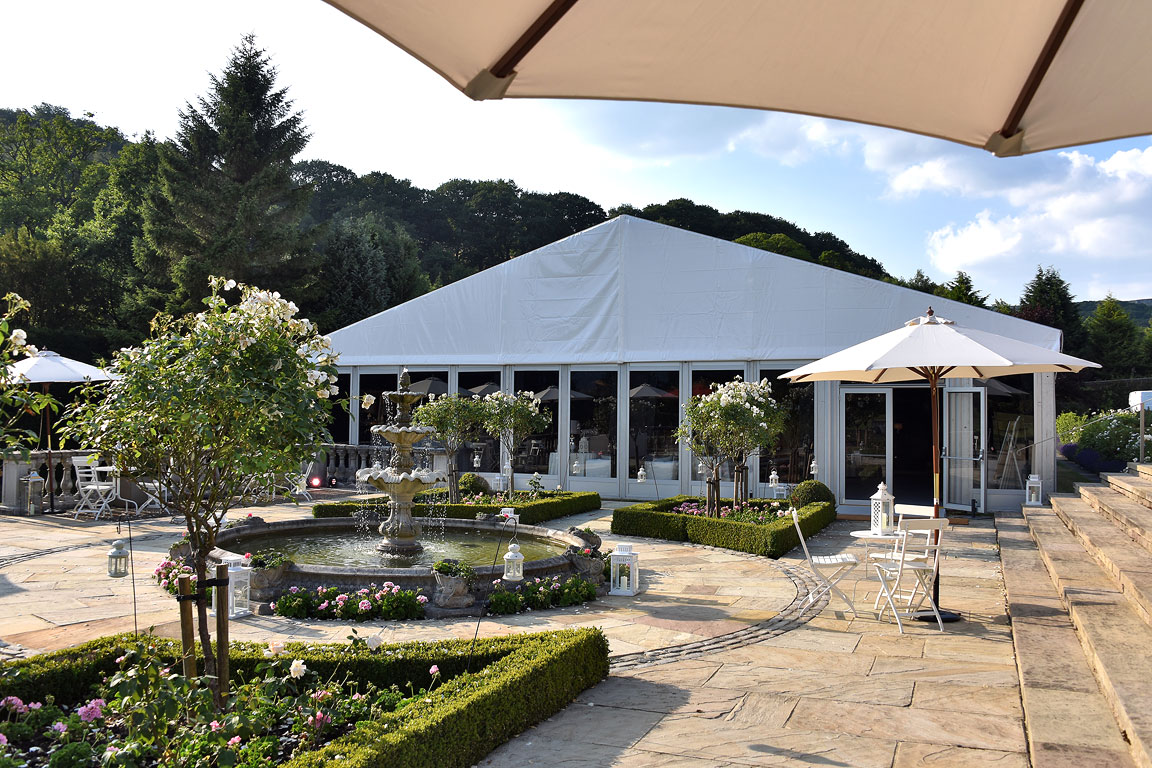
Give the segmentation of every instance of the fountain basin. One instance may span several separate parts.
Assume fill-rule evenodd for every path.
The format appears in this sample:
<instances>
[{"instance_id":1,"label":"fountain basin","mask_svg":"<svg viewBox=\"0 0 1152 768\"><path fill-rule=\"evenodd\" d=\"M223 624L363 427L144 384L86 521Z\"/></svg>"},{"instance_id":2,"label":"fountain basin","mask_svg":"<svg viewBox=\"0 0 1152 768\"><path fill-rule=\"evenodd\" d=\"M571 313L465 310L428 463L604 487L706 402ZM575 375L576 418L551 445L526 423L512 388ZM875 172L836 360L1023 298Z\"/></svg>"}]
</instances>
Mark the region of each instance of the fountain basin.
<instances>
[{"instance_id":1,"label":"fountain basin","mask_svg":"<svg viewBox=\"0 0 1152 768\"><path fill-rule=\"evenodd\" d=\"M269 613L268 605L293 586L309 589L335 587L348 592L389 581L404 589L419 590L430 597L436 592L436 582L430 564L399 567L359 565L321 565L293 563L284 568L278 578L262 579L252 585L251 598L260 613ZM222 530L217 537L217 547L210 556L217 562L230 555L254 551L249 543L268 547L269 536L340 534L360 536L364 527L353 518L313 518L269 523L257 522ZM562 553L570 545L583 548L584 541L575 535L539 526L521 524L516 531L521 545L533 539L543 540L557 551L555 555L525 561L524 579L573 575L578 573L574 557ZM505 543L511 534L510 527L499 522L436 518L417 518L426 526L443 526L446 535L456 532L472 535L481 532L500 536ZM502 559L505 549L501 548L496 567L491 565L495 545L487 551L487 565L473 566L477 574L472 586L472 593L481 599L491 591L493 580L500 578L503 572ZM426 608L429 616L436 616L430 603ZM426 541L426 546L435 554L434 543Z\"/></svg>"}]
</instances>

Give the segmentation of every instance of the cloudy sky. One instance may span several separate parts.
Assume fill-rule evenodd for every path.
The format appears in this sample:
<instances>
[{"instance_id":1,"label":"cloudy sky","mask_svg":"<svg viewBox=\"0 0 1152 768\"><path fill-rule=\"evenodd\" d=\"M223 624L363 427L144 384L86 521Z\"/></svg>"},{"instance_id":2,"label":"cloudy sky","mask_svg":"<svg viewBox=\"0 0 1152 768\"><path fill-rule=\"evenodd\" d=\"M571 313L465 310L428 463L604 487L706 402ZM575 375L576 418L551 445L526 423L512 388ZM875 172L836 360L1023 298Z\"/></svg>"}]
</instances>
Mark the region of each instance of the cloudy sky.
<instances>
[{"instance_id":1,"label":"cloudy sky","mask_svg":"<svg viewBox=\"0 0 1152 768\"><path fill-rule=\"evenodd\" d=\"M739 209L771 213L812 231L830 230L898 276L910 276L918 267L938 281L966 270L981 291L1014 303L1039 264L1057 268L1079 298L1152 298L1152 141L1138 138L1007 160L931 138L829 120L725 108L576 101L470 101L412 58L320 0L203 0L197 3L57 0L0 3L0 23L7 32L0 53L0 106L27 108L44 101L95 116L133 136L150 130L163 139L174 134L179 109L209 88L208 74L221 71L232 48L250 31L269 54L314 136L302 157L326 159L363 173L379 169L429 188L452 178L513 180L526 190L579 192L606 208L626 202L638 206L683 197L727 211Z\"/></svg>"}]
</instances>

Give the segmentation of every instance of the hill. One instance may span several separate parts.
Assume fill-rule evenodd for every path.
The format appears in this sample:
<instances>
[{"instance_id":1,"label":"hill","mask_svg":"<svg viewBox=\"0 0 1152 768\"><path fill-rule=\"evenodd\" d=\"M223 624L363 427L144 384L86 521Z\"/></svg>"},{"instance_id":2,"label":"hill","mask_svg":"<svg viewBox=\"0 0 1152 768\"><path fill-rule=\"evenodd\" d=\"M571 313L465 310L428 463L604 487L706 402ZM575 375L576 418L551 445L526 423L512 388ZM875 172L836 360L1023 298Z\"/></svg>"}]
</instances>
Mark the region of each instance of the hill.
<instances>
[{"instance_id":1,"label":"hill","mask_svg":"<svg viewBox=\"0 0 1152 768\"><path fill-rule=\"evenodd\" d=\"M1133 321L1141 328L1147 327L1152 319L1152 298L1131 300L1118 300L1118 302ZM1100 301L1080 301L1075 303L1082 318L1086 318L1092 315Z\"/></svg>"}]
</instances>

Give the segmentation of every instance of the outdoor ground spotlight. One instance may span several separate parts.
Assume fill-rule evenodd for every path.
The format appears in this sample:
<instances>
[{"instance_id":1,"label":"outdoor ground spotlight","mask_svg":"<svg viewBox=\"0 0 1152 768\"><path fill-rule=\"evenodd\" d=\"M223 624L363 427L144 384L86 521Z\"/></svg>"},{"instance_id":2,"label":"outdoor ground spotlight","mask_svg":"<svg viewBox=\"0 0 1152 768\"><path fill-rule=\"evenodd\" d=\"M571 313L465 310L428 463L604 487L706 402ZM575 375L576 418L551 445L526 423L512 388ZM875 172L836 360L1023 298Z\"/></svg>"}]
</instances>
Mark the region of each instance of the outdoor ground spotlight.
<instances>
[{"instance_id":1,"label":"outdoor ground spotlight","mask_svg":"<svg viewBox=\"0 0 1152 768\"><path fill-rule=\"evenodd\" d=\"M323 482L319 476L311 476L308 481L308 485L313 488L320 488Z\"/></svg>"}]
</instances>

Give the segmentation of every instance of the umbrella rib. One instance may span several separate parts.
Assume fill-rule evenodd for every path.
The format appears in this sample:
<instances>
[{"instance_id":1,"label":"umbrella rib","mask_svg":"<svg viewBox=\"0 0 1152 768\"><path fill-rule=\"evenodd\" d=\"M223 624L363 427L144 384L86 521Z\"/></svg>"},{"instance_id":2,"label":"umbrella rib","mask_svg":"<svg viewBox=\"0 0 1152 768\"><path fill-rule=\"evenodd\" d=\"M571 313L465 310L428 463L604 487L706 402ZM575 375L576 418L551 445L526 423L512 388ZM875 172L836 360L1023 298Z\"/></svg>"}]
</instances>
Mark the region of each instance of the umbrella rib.
<instances>
[{"instance_id":1,"label":"umbrella rib","mask_svg":"<svg viewBox=\"0 0 1152 768\"><path fill-rule=\"evenodd\" d=\"M548 33L559 20L576 4L577 0L554 0L545 11L536 19L513 45L489 70L495 78L504 78L511 74L523 59Z\"/></svg>"},{"instance_id":2,"label":"umbrella rib","mask_svg":"<svg viewBox=\"0 0 1152 768\"><path fill-rule=\"evenodd\" d=\"M1000 132L1001 137L1007 139L1017 133L1020 123L1061 46L1083 4L1083 0L1067 0L1057 20Z\"/></svg>"},{"instance_id":3,"label":"umbrella rib","mask_svg":"<svg viewBox=\"0 0 1152 768\"><path fill-rule=\"evenodd\" d=\"M887 372L888 368L885 368L880 370L874 378L873 377L872 383L878 383L883 375Z\"/></svg>"}]
</instances>

